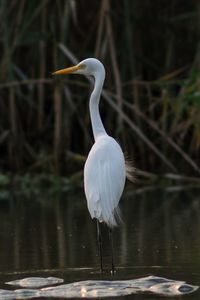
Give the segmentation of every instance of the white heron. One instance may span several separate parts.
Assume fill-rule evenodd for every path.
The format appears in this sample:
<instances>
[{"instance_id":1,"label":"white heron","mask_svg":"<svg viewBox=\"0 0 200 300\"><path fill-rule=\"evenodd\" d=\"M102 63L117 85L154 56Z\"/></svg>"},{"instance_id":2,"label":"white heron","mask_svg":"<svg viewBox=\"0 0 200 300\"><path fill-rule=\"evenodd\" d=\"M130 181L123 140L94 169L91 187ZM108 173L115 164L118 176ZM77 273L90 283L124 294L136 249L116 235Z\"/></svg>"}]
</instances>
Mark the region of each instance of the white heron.
<instances>
[{"instance_id":1,"label":"white heron","mask_svg":"<svg viewBox=\"0 0 200 300\"><path fill-rule=\"evenodd\" d=\"M105 76L105 70L103 64L98 60L94 58L89 58L82 61L75 66L59 70L53 73L53 75L71 74L81 74L94 77L94 88L90 97L89 106L92 128L95 142L90 151L84 167L84 188L88 207L91 217L97 219L97 230L99 246L101 270L103 270L102 257L102 241L99 223L103 222L107 224L109 228L111 243L112 265L112 272L116 271L115 270L113 256L113 252L112 231L113 227L117 226L120 216L118 205L124 188L126 176L126 170L124 154L116 140L107 134L102 122L99 111L99 103Z\"/></svg>"}]
</instances>

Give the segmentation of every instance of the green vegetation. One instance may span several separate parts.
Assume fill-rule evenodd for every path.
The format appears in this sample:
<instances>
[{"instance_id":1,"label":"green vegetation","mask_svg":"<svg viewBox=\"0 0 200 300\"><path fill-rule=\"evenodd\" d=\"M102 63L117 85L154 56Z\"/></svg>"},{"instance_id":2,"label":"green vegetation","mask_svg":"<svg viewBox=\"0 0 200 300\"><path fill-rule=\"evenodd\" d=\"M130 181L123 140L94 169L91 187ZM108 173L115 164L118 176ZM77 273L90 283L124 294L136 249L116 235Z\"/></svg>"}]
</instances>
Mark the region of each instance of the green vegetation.
<instances>
[{"instance_id":1,"label":"green vegetation","mask_svg":"<svg viewBox=\"0 0 200 300\"><path fill-rule=\"evenodd\" d=\"M199 0L183 2L179 0L149 1L130 0L116 1L112 0L92 1L65 1L59 0L27 1L23 0L13 1L1 0L0 5L0 14L1 18L0 31L1 62L0 83L0 173L20 174L24 178L38 174L51 174L54 179L61 175L67 177L79 178L85 158L93 142L88 107L90 85L86 78L69 76L59 79L51 78L51 72L59 68L71 65L87 57L97 57L105 64L107 74L101 105L101 114L108 132L119 140L131 160L135 160L136 167L154 174L173 173L195 177L200 175L200 119L199 42L200 24L198 18L200 10Z\"/></svg>"}]
</instances>

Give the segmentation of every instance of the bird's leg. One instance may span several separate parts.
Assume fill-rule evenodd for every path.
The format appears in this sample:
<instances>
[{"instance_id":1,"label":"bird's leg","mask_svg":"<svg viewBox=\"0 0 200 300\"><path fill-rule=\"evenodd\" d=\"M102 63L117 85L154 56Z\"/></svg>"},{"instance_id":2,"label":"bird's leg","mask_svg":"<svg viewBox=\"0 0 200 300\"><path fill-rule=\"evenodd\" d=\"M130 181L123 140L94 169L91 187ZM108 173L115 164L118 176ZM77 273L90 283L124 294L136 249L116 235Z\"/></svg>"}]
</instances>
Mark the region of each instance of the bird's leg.
<instances>
[{"instance_id":1,"label":"bird's leg","mask_svg":"<svg viewBox=\"0 0 200 300\"><path fill-rule=\"evenodd\" d=\"M100 228L100 224L98 220L97 221L97 232L98 244L99 248L100 264L100 271L103 272L103 268L102 255L102 237Z\"/></svg>"},{"instance_id":2,"label":"bird's leg","mask_svg":"<svg viewBox=\"0 0 200 300\"><path fill-rule=\"evenodd\" d=\"M109 228L109 236L111 248L111 274L114 275L114 274L116 270L115 271L114 259L114 255L113 240L112 229Z\"/></svg>"}]
</instances>

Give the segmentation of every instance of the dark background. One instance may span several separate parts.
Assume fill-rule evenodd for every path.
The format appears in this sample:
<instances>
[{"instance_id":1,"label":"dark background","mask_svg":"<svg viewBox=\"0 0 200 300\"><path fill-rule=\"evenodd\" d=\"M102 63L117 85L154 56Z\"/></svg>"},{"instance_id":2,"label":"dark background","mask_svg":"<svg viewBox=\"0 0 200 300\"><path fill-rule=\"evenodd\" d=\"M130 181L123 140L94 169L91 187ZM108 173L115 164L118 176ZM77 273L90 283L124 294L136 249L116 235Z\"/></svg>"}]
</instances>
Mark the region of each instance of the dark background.
<instances>
[{"instance_id":1,"label":"dark background","mask_svg":"<svg viewBox=\"0 0 200 300\"><path fill-rule=\"evenodd\" d=\"M79 76L71 76L55 79L50 75L54 70L72 65L76 62L88 57L96 57L104 63L107 73L105 87L107 97L101 100L101 113L107 132L118 140L131 160L134 160L137 168L154 173L175 173L195 176L199 176L200 121L199 41L200 27L200 2L196 0L187 1L175 0L162 1L136 0L111 1L107 0L97 1L53 1L18 0L18 1L0 1L0 54L1 71L0 96L0 173L27 174L53 174L68 176L79 174L93 141L88 108L88 100L91 87L86 78Z\"/></svg>"}]
</instances>

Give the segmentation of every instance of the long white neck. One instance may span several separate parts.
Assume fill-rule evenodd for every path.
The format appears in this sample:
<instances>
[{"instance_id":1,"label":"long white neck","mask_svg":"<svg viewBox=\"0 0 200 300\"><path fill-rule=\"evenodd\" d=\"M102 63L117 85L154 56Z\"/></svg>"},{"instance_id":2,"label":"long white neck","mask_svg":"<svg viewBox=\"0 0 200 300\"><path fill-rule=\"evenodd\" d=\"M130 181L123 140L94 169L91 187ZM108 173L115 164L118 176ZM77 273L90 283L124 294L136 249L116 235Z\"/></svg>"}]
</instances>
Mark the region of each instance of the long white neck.
<instances>
[{"instance_id":1,"label":"long white neck","mask_svg":"<svg viewBox=\"0 0 200 300\"><path fill-rule=\"evenodd\" d=\"M95 74L95 83L93 91L91 95L89 104L90 114L92 126L93 133L95 141L96 141L99 136L103 134L106 134L106 132L101 119L99 112L99 103L103 85L105 77L105 71L103 70Z\"/></svg>"}]
</instances>

